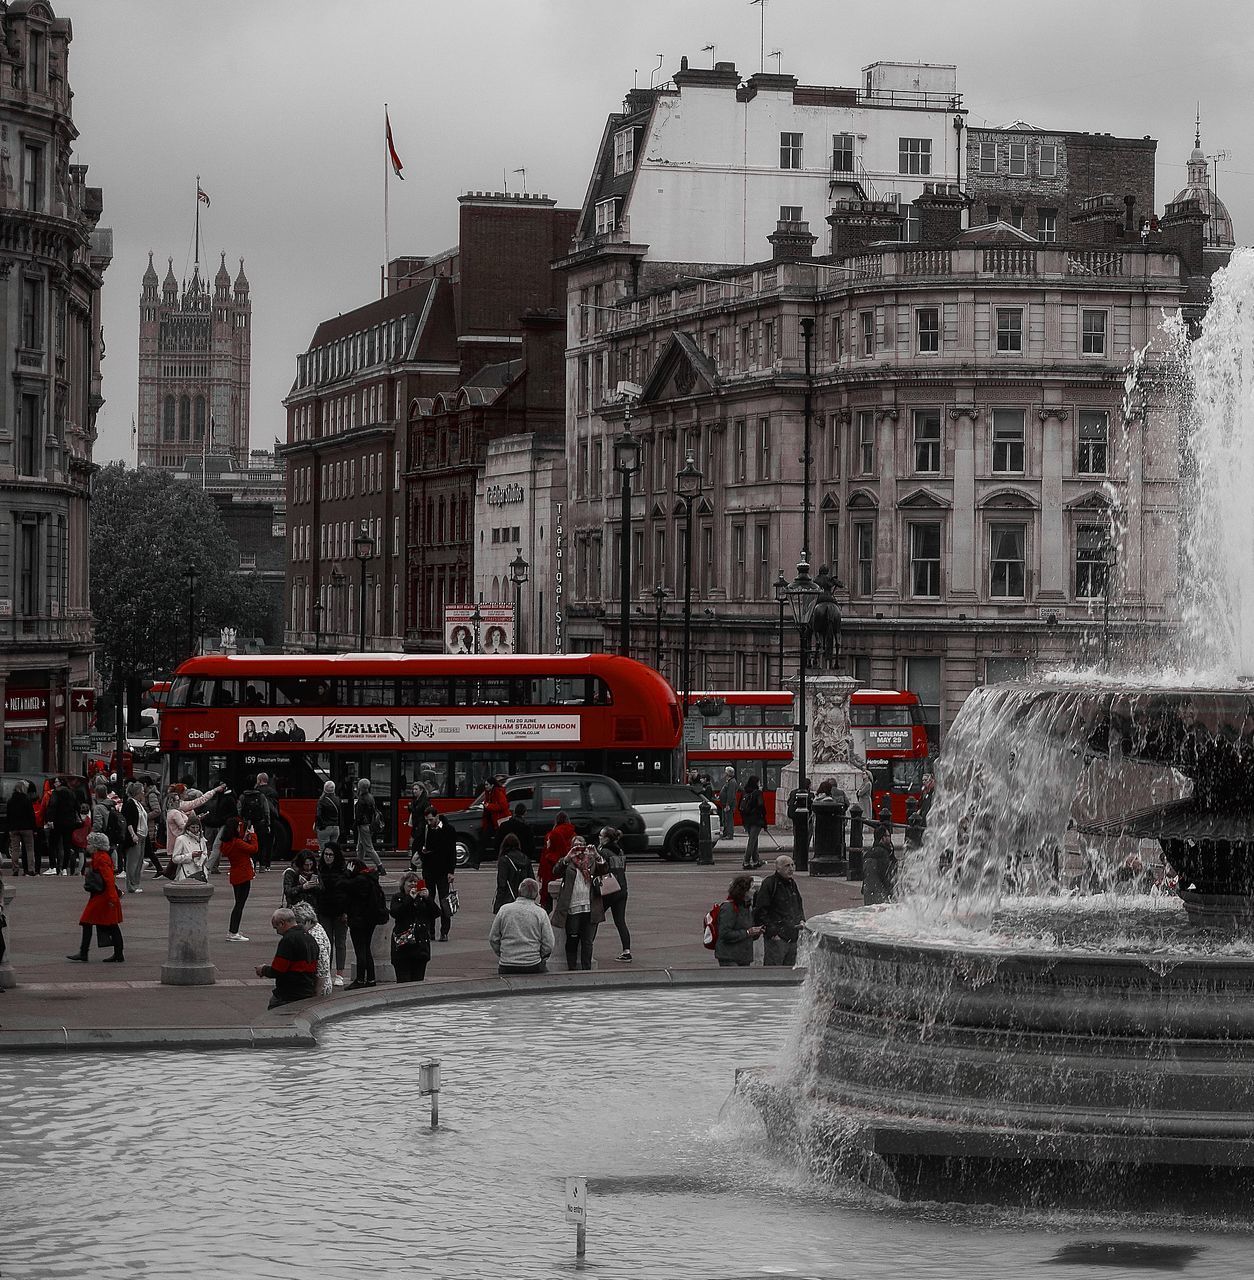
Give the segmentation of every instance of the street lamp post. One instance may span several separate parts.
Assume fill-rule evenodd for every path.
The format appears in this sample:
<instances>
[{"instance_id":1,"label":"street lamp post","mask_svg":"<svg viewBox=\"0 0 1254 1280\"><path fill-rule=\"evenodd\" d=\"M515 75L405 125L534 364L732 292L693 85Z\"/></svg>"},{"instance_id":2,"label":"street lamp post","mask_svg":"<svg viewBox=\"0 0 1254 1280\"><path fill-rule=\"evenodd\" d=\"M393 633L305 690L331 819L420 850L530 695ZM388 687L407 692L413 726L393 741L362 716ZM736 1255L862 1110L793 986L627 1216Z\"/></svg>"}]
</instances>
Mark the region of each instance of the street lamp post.
<instances>
[{"instance_id":1,"label":"street lamp post","mask_svg":"<svg viewBox=\"0 0 1254 1280\"><path fill-rule=\"evenodd\" d=\"M625 404L623 429L613 443L614 470L620 475L620 520L619 653L630 657L630 623L629 602L631 579L631 478L640 468L641 450L640 441L631 434L631 399L626 399Z\"/></svg>"},{"instance_id":2,"label":"street lamp post","mask_svg":"<svg viewBox=\"0 0 1254 1280\"><path fill-rule=\"evenodd\" d=\"M522 641L521 611L522 589L529 579L529 562L523 557L519 546L515 559L509 565L510 578L515 587L515 639L514 646L515 652L525 652Z\"/></svg>"},{"instance_id":3,"label":"street lamp post","mask_svg":"<svg viewBox=\"0 0 1254 1280\"><path fill-rule=\"evenodd\" d=\"M188 609L187 650L189 657L196 655L197 647L195 637L195 592L197 576L197 571L194 565L189 565L185 571L184 577L188 585Z\"/></svg>"},{"instance_id":4,"label":"street lamp post","mask_svg":"<svg viewBox=\"0 0 1254 1280\"><path fill-rule=\"evenodd\" d=\"M341 632L344 628L342 615L343 605L343 592L346 579L344 574L337 568L333 568L331 575L332 596L331 603L332 622L330 629L334 632Z\"/></svg>"},{"instance_id":5,"label":"street lamp post","mask_svg":"<svg viewBox=\"0 0 1254 1280\"><path fill-rule=\"evenodd\" d=\"M798 773L799 784L809 777L807 738L808 723L806 697L807 662L810 625L820 592L818 585L811 579L808 561L803 557L797 567L797 577L787 586L787 599L799 630L800 642L799 674ZM808 824L805 839L797 845L795 860L798 870L808 870Z\"/></svg>"},{"instance_id":6,"label":"street lamp post","mask_svg":"<svg viewBox=\"0 0 1254 1280\"><path fill-rule=\"evenodd\" d=\"M684 620L681 677L683 701L680 705L686 710L690 686L691 624L692 505L701 492L702 474L696 466L692 453L687 453L684 466L676 475L676 491L685 508L684 604Z\"/></svg>"},{"instance_id":7,"label":"street lamp post","mask_svg":"<svg viewBox=\"0 0 1254 1280\"><path fill-rule=\"evenodd\" d=\"M375 556L375 544L367 529L367 521L362 521L359 533L354 540L354 553L360 565L359 634L359 651L364 653L366 646L366 601L367 563Z\"/></svg>"},{"instance_id":8,"label":"street lamp post","mask_svg":"<svg viewBox=\"0 0 1254 1280\"><path fill-rule=\"evenodd\" d=\"M473 627L473 653L477 655L481 652L481 627L483 619L480 609L480 602L476 602L475 606L472 612L471 620Z\"/></svg>"},{"instance_id":9,"label":"street lamp post","mask_svg":"<svg viewBox=\"0 0 1254 1280\"><path fill-rule=\"evenodd\" d=\"M655 667L660 673L662 665L662 623L666 599L671 593L669 589L661 585L653 587L652 594L655 604L655 624L654 633Z\"/></svg>"},{"instance_id":10,"label":"street lamp post","mask_svg":"<svg viewBox=\"0 0 1254 1280\"><path fill-rule=\"evenodd\" d=\"M323 603L320 598L313 604L312 609L314 625L315 653L320 652L320 645L322 621L324 609Z\"/></svg>"},{"instance_id":11,"label":"street lamp post","mask_svg":"<svg viewBox=\"0 0 1254 1280\"><path fill-rule=\"evenodd\" d=\"M781 569L774 584L774 592L778 605L779 612L778 625L778 653L779 687L783 688L784 674L784 634L785 612L789 582L784 576Z\"/></svg>"},{"instance_id":12,"label":"street lamp post","mask_svg":"<svg viewBox=\"0 0 1254 1280\"><path fill-rule=\"evenodd\" d=\"M803 408L803 526L802 559L808 564L810 557L811 488L812 450L811 446L812 426L812 345L814 322L812 317L803 317L800 321L804 351L804 370L805 382Z\"/></svg>"}]
</instances>

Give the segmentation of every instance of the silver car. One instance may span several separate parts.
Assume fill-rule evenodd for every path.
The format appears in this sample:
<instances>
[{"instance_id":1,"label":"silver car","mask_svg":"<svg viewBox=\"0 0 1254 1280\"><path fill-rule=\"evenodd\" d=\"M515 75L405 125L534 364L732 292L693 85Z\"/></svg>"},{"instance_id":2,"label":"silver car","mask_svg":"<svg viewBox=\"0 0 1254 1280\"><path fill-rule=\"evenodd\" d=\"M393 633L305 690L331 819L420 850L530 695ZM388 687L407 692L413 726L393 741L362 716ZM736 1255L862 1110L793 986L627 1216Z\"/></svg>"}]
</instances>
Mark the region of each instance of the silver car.
<instances>
[{"instance_id":1,"label":"silver car","mask_svg":"<svg viewBox=\"0 0 1254 1280\"><path fill-rule=\"evenodd\" d=\"M698 852L702 797L691 788L682 784L631 785L625 788L633 807L644 820L649 850L668 860L695 860ZM717 807L711 804L711 835L717 828Z\"/></svg>"}]
</instances>

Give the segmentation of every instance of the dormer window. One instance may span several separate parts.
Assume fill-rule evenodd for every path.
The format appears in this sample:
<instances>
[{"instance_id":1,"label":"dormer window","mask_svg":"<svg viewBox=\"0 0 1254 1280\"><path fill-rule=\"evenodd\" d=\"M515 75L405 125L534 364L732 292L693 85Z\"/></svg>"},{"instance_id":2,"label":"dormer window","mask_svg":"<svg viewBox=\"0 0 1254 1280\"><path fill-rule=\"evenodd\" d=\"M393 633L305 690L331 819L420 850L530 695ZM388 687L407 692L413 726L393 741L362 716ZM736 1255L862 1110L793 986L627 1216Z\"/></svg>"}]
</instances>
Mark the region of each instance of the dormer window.
<instances>
[{"instance_id":1,"label":"dormer window","mask_svg":"<svg viewBox=\"0 0 1254 1280\"><path fill-rule=\"evenodd\" d=\"M595 233L601 235L614 231L618 224L618 206L619 202L615 197L597 202L595 207L596 211Z\"/></svg>"},{"instance_id":2,"label":"dormer window","mask_svg":"<svg viewBox=\"0 0 1254 1280\"><path fill-rule=\"evenodd\" d=\"M619 130L615 135L614 142L614 172L615 176L631 172L634 167L634 153L636 128L630 127Z\"/></svg>"}]
</instances>

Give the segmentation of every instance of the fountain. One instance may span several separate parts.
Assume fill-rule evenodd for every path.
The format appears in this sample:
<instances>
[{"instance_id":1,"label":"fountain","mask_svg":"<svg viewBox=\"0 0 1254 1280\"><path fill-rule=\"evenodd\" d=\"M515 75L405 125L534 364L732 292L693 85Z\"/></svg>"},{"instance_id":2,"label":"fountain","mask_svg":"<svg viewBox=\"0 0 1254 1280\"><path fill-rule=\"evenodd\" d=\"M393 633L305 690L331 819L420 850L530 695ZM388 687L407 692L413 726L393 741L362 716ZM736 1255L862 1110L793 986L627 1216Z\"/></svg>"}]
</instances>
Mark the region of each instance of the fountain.
<instances>
[{"instance_id":1,"label":"fountain","mask_svg":"<svg viewBox=\"0 0 1254 1280\"><path fill-rule=\"evenodd\" d=\"M790 1056L774 1077L743 1072L738 1085L766 1117L768 1129L818 1171L858 1179L899 1198L1104 1202L1170 1186L1174 1204L1192 1194L1247 1197L1254 1184L1254 808L1254 690L1240 677L1254 668L1254 381L1246 367L1254 348L1254 253L1240 251L1216 280L1203 336L1183 358L1184 456L1180 650L1199 668L1195 672L1073 673L1034 685L1013 683L975 691L956 718L938 766L938 797L923 849L905 858L896 903L814 919L807 925L809 969ZM1139 875L1134 858L1108 866L1104 893L1060 893L1061 866L1076 841L1131 851L1155 841L1178 880L1157 896L1118 891ZM1129 375L1128 401L1138 400L1139 358Z\"/></svg>"}]
</instances>

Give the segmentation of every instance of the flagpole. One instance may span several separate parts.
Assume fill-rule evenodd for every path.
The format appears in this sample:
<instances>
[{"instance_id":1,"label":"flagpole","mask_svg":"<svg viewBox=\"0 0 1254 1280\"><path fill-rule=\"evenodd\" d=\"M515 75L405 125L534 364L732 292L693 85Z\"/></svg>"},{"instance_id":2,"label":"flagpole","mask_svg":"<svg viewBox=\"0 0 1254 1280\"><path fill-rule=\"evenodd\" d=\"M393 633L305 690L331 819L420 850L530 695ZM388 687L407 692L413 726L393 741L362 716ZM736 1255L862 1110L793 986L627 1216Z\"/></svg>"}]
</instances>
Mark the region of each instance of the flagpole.
<instances>
[{"instance_id":1,"label":"flagpole","mask_svg":"<svg viewBox=\"0 0 1254 1280\"><path fill-rule=\"evenodd\" d=\"M384 191L384 227L385 253L381 284L381 296L386 296L386 286L388 265L390 261L389 215L389 183L390 156L387 141L387 130L389 121L388 112L388 105L385 101L385 132L384 165L385 178Z\"/></svg>"},{"instance_id":2,"label":"flagpole","mask_svg":"<svg viewBox=\"0 0 1254 1280\"><path fill-rule=\"evenodd\" d=\"M199 173L196 177L197 190L195 202L196 206L195 229L195 263L198 267L199 259L200 231L199 223L200 221L199 215L200 195L200 176Z\"/></svg>"}]
</instances>

